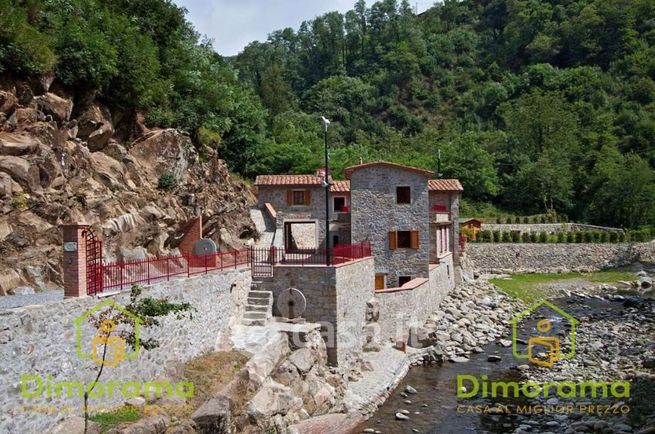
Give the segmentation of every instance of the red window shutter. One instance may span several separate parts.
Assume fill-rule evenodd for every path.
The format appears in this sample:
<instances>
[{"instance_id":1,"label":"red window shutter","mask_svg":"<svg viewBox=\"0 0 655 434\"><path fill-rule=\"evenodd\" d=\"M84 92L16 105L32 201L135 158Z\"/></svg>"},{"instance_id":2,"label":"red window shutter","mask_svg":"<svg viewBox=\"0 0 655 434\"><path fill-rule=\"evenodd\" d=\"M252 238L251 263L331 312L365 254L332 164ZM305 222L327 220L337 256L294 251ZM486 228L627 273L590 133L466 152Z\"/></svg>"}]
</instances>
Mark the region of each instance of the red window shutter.
<instances>
[{"instance_id":1,"label":"red window shutter","mask_svg":"<svg viewBox=\"0 0 655 434\"><path fill-rule=\"evenodd\" d=\"M308 205L307 206L311 204L311 191L309 190L305 190L304 195L304 205Z\"/></svg>"}]
</instances>

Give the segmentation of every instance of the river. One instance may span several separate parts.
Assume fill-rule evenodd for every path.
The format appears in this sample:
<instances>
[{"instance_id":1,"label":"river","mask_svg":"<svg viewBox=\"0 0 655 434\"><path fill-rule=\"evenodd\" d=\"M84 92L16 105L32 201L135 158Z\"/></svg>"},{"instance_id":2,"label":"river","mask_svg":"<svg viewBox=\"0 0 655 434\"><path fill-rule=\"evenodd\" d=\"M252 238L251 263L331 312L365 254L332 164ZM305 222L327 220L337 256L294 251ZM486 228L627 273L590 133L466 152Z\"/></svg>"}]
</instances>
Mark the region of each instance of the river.
<instances>
[{"instance_id":1,"label":"river","mask_svg":"<svg viewBox=\"0 0 655 434\"><path fill-rule=\"evenodd\" d=\"M523 401L500 399L460 399L456 398L457 376L463 374L476 376L487 375L489 380L519 381L521 374L517 365L526 364L526 360L518 360L513 356L511 347L504 347L495 342L483 347L485 353L473 354L467 363L451 363L413 368L385 403L362 427L363 432L381 432L385 434L406 433L509 433L530 431L535 432L566 432L555 423L563 418L554 415L546 422L550 428L546 430L543 425L536 425L530 417L516 414L517 405L537 403L527 399ZM574 296L555 300L555 304L578 318L584 319L580 327L597 321L610 319L618 321L625 315L632 314L634 310L627 301ZM533 331L538 319L548 315L534 316L519 327L519 334ZM497 414L487 410L498 408L498 404L507 405L510 412ZM553 334L564 335L569 328L560 322ZM653 303L643 303L652 322ZM403 411L408 412L409 420L398 420L396 414ZM416 389L419 393L409 395L405 391L407 384ZM490 355L500 356L500 361L494 362L487 361ZM623 422L625 418L616 418L615 423ZM612 424L612 416L606 418ZM533 430L529 423L539 429ZM552 317L553 323L560 320ZM651 381L649 388L655 389ZM645 403L632 403L638 406Z\"/></svg>"}]
</instances>

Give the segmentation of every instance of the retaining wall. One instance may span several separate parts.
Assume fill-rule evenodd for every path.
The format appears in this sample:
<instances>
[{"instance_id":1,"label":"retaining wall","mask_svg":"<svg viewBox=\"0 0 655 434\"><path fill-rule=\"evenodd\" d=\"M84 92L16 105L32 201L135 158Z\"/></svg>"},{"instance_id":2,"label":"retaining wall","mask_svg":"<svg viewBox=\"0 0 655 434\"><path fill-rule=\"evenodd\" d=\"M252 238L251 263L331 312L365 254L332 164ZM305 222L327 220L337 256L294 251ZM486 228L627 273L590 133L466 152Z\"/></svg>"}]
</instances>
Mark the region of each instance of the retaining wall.
<instances>
[{"instance_id":1,"label":"retaining wall","mask_svg":"<svg viewBox=\"0 0 655 434\"><path fill-rule=\"evenodd\" d=\"M465 256L465 267L478 272L507 273L530 272L547 272L594 271L628 265L638 261L650 263L655 262L655 242L646 243L596 244L534 244L512 243L477 243L467 244Z\"/></svg>"},{"instance_id":2,"label":"retaining wall","mask_svg":"<svg viewBox=\"0 0 655 434\"><path fill-rule=\"evenodd\" d=\"M21 394L21 375L27 374L50 379L53 384L61 381L91 383L97 372L97 367L92 360L78 358L77 354L75 320L104 299L88 297L77 299L68 299L50 304L0 311L0 433L47 432L58 420L70 414L82 415L82 397L25 398ZM123 360L116 368L105 366L100 382L107 384L111 381L123 383L132 381L141 383L170 378L180 363L214 349L217 335L228 327L231 317L240 309L251 283L250 270L237 270L224 273L217 273L160 283L144 288L143 296L166 297L175 302L189 302L195 309L192 319L176 320L173 314L160 319L161 324L143 329L141 340L152 337L158 340L160 347L150 350L142 350L137 358ZM119 396L90 399L90 404L94 410L113 407L123 402L125 397ZM82 320L82 342L86 351L90 352L91 341L98 331L87 322ZM129 292L110 297L121 305L129 304ZM28 391L35 392L37 383L27 383Z\"/></svg>"},{"instance_id":3,"label":"retaining wall","mask_svg":"<svg viewBox=\"0 0 655 434\"><path fill-rule=\"evenodd\" d=\"M274 266L274 276L258 283L258 288L272 291L274 299L273 316L281 316L276 302L281 291L291 287L298 289L306 296L307 306L303 318L309 322L323 324L322 331L327 344L328 360L332 365L337 365L346 369L356 366L354 360L361 352L363 340L363 327L365 323L366 302L374 296L374 259L370 257L331 267L319 266Z\"/></svg>"},{"instance_id":4,"label":"retaining wall","mask_svg":"<svg viewBox=\"0 0 655 434\"><path fill-rule=\"evenodd\" d=\"M543 232L551 233L568 232L581 232L585 231L608 232L623 232L621 229L591 225L576 223L570 223L518 224L505 224L483 223L481 227L482 230L487 230L505 232L518 231L522 233L526 232L530 233L534 232L538 233Z\"/></svg>"},{"instance_id":5,"label":"retaining wall","mask_svg":"<svg viewBox=\"0 0 655 434\"><path fill-rule=\"evenodd\" d=\"M410 326L422 326L432 313L437 311L441 302L451 289L455 287L455 278L452 255L442 259L439 265L431 265L429 273L429 279L420 285L411 289L392 289L376 292L375 296L379 303L379 317L378 322L381 341L395 342L399 340L406 342L409 334Z\"/></svg>"}]
</instances>

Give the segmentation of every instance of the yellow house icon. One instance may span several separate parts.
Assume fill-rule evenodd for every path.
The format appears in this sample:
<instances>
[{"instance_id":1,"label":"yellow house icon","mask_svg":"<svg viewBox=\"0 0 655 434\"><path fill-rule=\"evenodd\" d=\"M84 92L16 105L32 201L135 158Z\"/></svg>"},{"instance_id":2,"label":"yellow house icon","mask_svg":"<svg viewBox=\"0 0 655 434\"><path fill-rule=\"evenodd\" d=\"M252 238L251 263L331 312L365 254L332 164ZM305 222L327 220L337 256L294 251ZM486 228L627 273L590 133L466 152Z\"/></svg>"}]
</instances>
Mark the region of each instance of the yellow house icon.
<instances>
[{"instance_id":1,"label":"yellow house icon","mask_svg":"<svg viewBox=\"0 0 655 434\"><path fill-rule=\"evenodd\" d=\"M551 369L558 360L573 358L575 354L576 342L576 335L575 331L576 325L580 323L574 317L552 303L545 299L536 303L518 314L511 319L512 329L512 346L514 356L519 359L527 359L538 366L551 367ZM570 322L571 326L569 333L570 348L566 353L562 353L562 349L561 340L557 337L544 335L552 330L552 322L546 319L540 320L536 325L536 329L542 335L532 336L528 338L528 350L527 354L519 352L518 347L518 324L536 310L544 306ZM545 349L546 358L540 356L537 350L541 348Z\"/></svg>"}]
</instances>

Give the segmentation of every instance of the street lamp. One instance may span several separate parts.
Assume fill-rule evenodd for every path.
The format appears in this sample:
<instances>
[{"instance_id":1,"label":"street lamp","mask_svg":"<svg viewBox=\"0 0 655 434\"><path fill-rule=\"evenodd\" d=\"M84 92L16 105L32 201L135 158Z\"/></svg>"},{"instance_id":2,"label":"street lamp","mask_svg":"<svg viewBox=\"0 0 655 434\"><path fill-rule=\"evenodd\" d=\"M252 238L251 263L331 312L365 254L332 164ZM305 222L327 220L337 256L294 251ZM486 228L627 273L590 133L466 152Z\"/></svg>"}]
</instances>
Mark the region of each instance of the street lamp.
<instances>
[{"instance_id":1,"label":"street lamp","mask_svg":"<svg viewBox=\"0 0 655 434\"><path fill-rule=\"evenodd\" d=\"M325 237L326 259L326 266L330 266L330 242L329 219L330 186L329 177L328 139L328 128L330 124L329 120L323 116L320 117L324 127L324 157L325 161L324 168L324 178L323 185L325 189Z\"/></svg>"}]
</instances>

